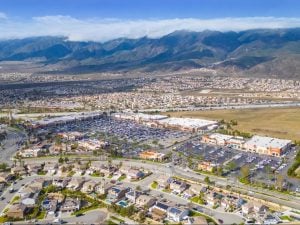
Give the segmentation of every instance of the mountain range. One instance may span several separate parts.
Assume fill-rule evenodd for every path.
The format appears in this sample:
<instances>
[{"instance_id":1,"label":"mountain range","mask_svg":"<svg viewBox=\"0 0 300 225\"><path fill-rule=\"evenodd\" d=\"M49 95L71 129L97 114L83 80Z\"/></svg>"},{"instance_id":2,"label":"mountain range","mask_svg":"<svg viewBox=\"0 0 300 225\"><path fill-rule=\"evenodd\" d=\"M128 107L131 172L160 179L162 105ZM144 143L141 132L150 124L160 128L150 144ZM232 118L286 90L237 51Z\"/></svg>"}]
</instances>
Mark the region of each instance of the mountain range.
<instances>
[{"instance_id":1,"label":"mountain range","mask_svg":"<svg viewBox=\"0 0 300 225\"><path fill-rule=\"evenodd\" d=\"M18 61L35 62L45 68L47 72L56 73L118 72L139 71L143 72L162 71L174 71L198 68L207 68L228 73L241 73L250 76L255 75L300 79L300 27L291 29L269 29L249 30L237 32L202 31L204 32L177 31L156 39L145 37L134 39L121 38L102 43L89 41L83 42L71 41L64 37L37 37L0 41L0 61Z\"/></svg>"}]
</instances>

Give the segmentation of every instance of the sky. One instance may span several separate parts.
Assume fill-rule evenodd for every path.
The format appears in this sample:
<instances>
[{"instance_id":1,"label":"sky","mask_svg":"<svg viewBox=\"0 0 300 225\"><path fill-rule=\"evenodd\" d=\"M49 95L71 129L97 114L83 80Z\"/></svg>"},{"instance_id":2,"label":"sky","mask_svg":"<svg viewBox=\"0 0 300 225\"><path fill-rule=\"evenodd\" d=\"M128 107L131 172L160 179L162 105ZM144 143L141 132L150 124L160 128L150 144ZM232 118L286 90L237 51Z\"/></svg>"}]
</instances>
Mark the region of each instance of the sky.
<instances>
[{"instance_id":1,"label":"sky","mask_svg":"<svg viewBox=\"0 0 300 225\"><path fill-rule=\"evenodd\" d=\"M121 37L136 38L147 36L153 38L159 37L177 30L183 30L200 31L208 29L213 30L227 31L231 30L236 31L260 28L279 28L300 27L300 0L0 0L0 39L21 38L35 36L53 35L66 36L69 40L83 41L87 40L98 41L105 41Z\"/></svg>"}]
</instances>

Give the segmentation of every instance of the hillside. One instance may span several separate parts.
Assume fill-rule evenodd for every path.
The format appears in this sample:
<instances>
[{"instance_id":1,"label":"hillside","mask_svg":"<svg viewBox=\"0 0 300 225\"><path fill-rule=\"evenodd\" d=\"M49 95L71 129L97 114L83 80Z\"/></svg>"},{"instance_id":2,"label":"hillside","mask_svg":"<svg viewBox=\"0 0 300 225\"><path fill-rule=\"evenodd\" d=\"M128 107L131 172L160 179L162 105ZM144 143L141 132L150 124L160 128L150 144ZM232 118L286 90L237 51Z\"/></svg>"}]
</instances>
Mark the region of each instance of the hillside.
<instances>
[{"instance_id":1,"label":"hillside","mask_svg":"<svg viewBox=\"0 0 300 225\"><path fill-rule=\"evenodd\" d=\"M0 61L28 61L37 62L42 66L38 68L48 72L81 73L115 71L141 71L145 72L154 71L172 71L196 68L211 68L228 73L238 73L257 76L300 78L300 28L293 29L253 30L238 32L228 32L206 31L200 32L178 31L156 39L151 39L146 37L137 39L129 39L121 38L103 43L93 42L77 42L69 41L63 37L37 37L22 39L0 41Z\"/></svg>"}]
</instances>

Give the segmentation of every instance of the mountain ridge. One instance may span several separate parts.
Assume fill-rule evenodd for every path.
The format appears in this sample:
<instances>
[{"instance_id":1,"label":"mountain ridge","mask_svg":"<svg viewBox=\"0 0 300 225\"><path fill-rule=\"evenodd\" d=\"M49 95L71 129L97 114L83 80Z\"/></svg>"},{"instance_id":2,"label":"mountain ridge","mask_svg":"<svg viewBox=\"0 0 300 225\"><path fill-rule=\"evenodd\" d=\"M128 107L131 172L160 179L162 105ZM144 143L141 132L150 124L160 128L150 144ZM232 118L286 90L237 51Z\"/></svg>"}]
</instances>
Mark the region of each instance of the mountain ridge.
<instances>
[{"instance_id":1,"label":"mountain ridge","mask_svg":"<svg viewBox=\"0 0 300 225\"><path fill-rule=\"evenodd\" d=\"M205 68L216 69L227 73L235 72L283 77L300 79L300 28L292 28L290 29L259 29L236 32L232 31L224 32L207 30L202 32L183 31L177 31L158 38L152 38L144 37L136 39L120 38L102 43L90 41L82 42L70 41L65 37L54 37L48 36L0 41L0 61L36 61L47 68L49 73L56 72L71 73L108 72L113 71L117 72L140 71L144 72L153 71L175 71L184 69ZM52 66L57 69L51 70Z\"/></svg>"}]
</instances>

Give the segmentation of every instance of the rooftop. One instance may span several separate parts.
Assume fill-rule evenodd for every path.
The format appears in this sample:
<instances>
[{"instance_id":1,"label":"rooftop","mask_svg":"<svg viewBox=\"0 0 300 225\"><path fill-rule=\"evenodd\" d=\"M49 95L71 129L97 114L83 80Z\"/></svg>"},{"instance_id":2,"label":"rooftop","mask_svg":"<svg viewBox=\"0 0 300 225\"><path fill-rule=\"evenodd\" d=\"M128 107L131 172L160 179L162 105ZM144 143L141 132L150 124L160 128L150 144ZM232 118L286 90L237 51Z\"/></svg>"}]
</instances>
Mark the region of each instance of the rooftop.
<instances>
[{"instance_id":1,"label":"rooftop","mask_svg":"<svg viewBox=\"0 0 300 225\"><path fill-rule=\"evenodd\" d=\"M251 138L251 139L246 142L247 145L253 145L261 147L270 148L282 148L291 143L291 140L280 139L276 138L266 137L256 135Z\"/></svg>"}]
</instances>

